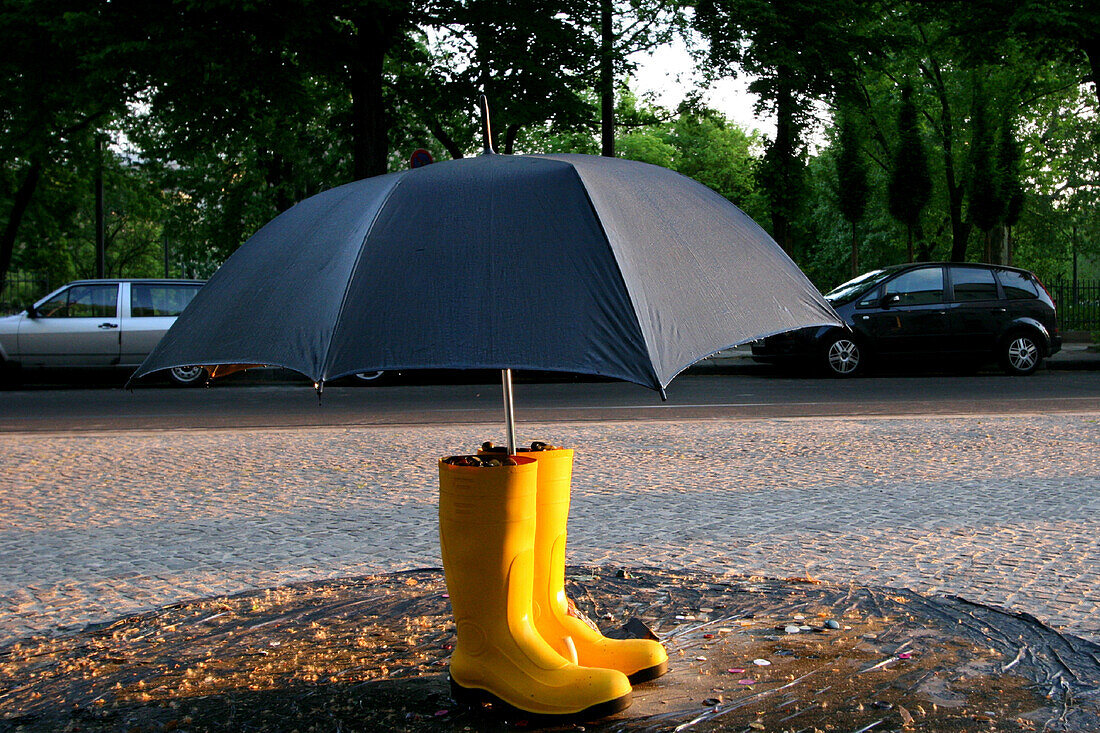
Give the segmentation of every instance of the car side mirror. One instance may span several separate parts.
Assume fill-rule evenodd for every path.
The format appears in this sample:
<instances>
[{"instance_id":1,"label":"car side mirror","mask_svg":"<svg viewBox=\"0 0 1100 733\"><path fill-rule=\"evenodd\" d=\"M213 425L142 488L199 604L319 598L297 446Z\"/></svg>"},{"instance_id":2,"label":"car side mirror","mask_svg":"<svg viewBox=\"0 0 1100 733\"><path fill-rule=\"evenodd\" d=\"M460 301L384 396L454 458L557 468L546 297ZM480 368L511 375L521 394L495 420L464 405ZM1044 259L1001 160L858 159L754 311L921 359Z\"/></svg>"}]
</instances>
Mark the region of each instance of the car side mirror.
<instances>
[{"instance_id":1,"label":"car side mirror","mask_svg":"<svg viewBox=\"0 0 1100 733\"><path fill-rule=\"evenodd\" d=\"M33 303L27 306L26 311L28 317L33 319L38 317L39 313Z\"/></svg>"},{"instance_id":2,"label":"car side mirror","mask_svg":"<svg viewBox=\"0 0 1100 733\"><path fill-rule=\"evenodd\" d=\"M889 308L890 306L897 305L901 302L901 296L898 294L889 294L882 297L881 307L885 308Z\"/></svg>"}]
</instances>

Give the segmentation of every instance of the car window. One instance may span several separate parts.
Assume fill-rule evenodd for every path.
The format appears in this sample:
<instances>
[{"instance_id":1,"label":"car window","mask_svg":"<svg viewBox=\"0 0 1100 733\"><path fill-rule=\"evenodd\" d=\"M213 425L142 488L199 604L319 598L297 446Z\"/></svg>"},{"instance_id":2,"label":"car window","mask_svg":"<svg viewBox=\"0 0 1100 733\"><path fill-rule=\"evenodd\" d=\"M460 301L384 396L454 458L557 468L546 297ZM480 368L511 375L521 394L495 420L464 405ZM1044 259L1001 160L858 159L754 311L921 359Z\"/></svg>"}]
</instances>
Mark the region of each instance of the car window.
<instances>
[{"instance_id":1,"label":"car window","mask_svg":"<svg viewBox=\"0 0 1100 733\"><path fill-rule=\"evenodd\" d=\"M838 286L824 296L831 304L844 303L876 287L884 279L890 275L891 270L875 270L863 274Z\"/></svg>"},{"instance_id":2,"label":"car window","mask_svg":"<svg viewBox=\"0 0 1100 733\"><path fill-rule=\"evenodd\" d=\"M875 288L869 292L858 302L857 307L862 307L877 306L881 299L878 288Z\"/></svg>"},{"instance_id":3,"label":"car window","mask_svg":"<svg viewBox=\"0 0 1100 733\"><path fill-rule=\"evenodd\" d=\"M178 316L193 298L200 288L200 285L158 284L147 284L133 283L131 287L131 317L153 317Z\"/></svg>"},{"instance_id":4,"label":"car window","mask_svg":"<svg viewBox=\"0 0 1100 733\"><path fill-rule=\"evenodd\" d=\"M997 288L992 271L982 268L974 268L954 267L951 271L952 282L955 301L964 302L969 301L996 300L998 296Z\"/></svg>"},{"instance_id":5,"label":"car window","mask_svg":"<svg viewBox=\"0 0 1100 733\"><path fill-rule=\"evenodd\" d=\"M74 286L46 301L37 309L39 317L50 318L112 318L117 315L117 284L98 284L94 285L80 285Z\"/></svg>"},{"instance_id":6,"label":"car window","mask_svg":"<svg viewBox=\"0 0 1100 733\"><path fill-rule=\"evenodd\" d=\"M907 272L884 285L884 296L899 295L898 305L917 305L939 303L943 301L943 272L941 267L919 269Z\"/></svg>"},{"instance_id":7,"label":"car window","mask_svg":"<svg viewBox=\"0 0 1100 733\"><path fill-rule=\"evenodd\" d=\"M1024 273L1007 270L1002 270L997 272L999 279L1008 299L1032 299L1038 297L1038 292L1034 283L1030 277Z\"/></svg>"}]
</instances>

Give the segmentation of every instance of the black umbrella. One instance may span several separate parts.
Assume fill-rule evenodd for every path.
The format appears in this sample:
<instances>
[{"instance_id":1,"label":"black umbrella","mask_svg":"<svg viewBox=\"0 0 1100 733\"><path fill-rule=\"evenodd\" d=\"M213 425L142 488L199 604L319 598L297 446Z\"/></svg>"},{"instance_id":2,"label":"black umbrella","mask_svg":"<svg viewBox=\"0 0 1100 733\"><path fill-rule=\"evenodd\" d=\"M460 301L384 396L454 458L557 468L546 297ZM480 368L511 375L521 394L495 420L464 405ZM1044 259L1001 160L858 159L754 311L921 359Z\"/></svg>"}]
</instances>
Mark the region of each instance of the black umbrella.
<instances>
[{"instance_id":1,"label":"black umbrella","mask_svg":"<svg viewBox=\"0 0 1100 733\"><path fill-rule=\"evenodd\" d=\"M417 369L499 369L503 370L510 445L515 445L510 403L510 368L570 372L625 379L661 392L682 369L719 350L778 332L842 322L800 270L756 223L720 195L690 179L660 167L622 159L579 155L501 155L489 153L357 181L306 199L273 220L241 246L201 290L134 376L183 365L264 364L296 370L319 383L359 372Z\"/></svg>"}]
</instances>

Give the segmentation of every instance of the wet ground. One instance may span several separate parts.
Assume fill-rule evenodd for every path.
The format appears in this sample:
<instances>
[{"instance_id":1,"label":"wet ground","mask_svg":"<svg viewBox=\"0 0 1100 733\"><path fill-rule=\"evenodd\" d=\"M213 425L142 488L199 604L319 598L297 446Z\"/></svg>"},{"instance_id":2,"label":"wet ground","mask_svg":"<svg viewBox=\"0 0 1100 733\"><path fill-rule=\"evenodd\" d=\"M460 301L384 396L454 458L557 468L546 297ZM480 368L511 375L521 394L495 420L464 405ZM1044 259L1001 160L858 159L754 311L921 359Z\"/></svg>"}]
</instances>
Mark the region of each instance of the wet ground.
<instances>
[{"instance_id":1,"label":"wet ground","mask_svg":"<svg viewBox=\"0 0 1100 733\"><path fill-rule=\"evenodd\" d=\"M1032 618L957 599L897 589L822 583L809 576L780 579L606 567L570 568L567 591L581 609L607 630L640 619L659 635L670 654L670 674L635 688L633 706L610 719L553 724L485 709L461 709L450 699L445 669L455 636L441 571L435 569L307 583L183 603L69 634L33 637L0 649L0 731L337 731L350 730L481 731L485 730L690 731L1091 731L1100 729L1100 646L1054 630Z\"/></svg>"}]
</instances>

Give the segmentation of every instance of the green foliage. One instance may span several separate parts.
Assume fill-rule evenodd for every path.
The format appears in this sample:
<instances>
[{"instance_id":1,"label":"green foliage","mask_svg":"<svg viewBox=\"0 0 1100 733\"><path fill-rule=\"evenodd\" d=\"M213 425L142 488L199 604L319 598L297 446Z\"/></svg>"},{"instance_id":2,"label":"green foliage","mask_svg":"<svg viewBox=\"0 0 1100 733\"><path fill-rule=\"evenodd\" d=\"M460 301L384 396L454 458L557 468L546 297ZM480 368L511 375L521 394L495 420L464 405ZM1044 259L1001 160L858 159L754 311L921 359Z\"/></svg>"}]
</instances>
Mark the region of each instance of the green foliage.
<instances>
[{"instance_id":1,"label":"green foliage","mask_svg":"<svg viewBox=\"0 0 1100 733\"><path fill-rule=\"evenodd\" d=\"M1082 277L1100 277L1100 189L1100 103L1085 85L1073 84L1062 93L1037 100L1020 132L1021 168L1028 201L1015 228L1015 263L1035 270L1048 279L1067 278L1072 275L1073 256L1075 249L1083 266Z\"/></svg>"},{"instance_id":2,"label":"green foliage","mask_svg":"<svg viewBox=\"0 0 1100 733\"><path fill-rule=\"evenodd\" d=\"M888 203L890 214L910 230L918 225L921 213L931 198L932 184L927 155L918 117L918 111L913 98L913 85L908 82L902 87L901 100L897 113L897 138L889 172Z\"/></svg>"},{"instance_id":3,"label":"green foliage","mask_svg":"<svg viewBox=\"0 0 1100 733\"><path fill-rule=\"evenodd\" d=\"M738 69L754 76L748 89L761 96L758 108L776 113L776 138L768 143L757 182L767 194L774 236L787 251L797 253L806 245L796 236L797 222L804 210L805 132L814 99L832 96L857 76L857 63L870 46L868 4L854 0L836 0L827 3L816 0L701 0L695 5L694 27L710 43L706 55L713 72L731 73Z\"/></svg>"},{"instance_id":4,"label":"green foliage","mask_svg":"<svg viewBox=\"0 0 1100 733\"><path fill-rule=\"evenodd\" d=\"M859 275L859 245L857 233L857 225L864 217L868 201L869 189L867 170L861 151L860 135L851 114L842 112L839 116L837 143L839 148L835 161L837 176L837 200L842 217L851 225L851 242L850 263L852 276Z\"/></svg>"},{"instance_id":5,"label":"green foliage","mask_svg":"<svg viewBox=\"0 0 1100 733\"><path fill-rule=\"evenodd\" d=\"M290 0L279 2L95 0L82 4L53 0L0 0L0 270L47 271L54 282L92 273L94 134L105 131L115 143L104 158L109 270L117 275L161 274L166 242L171 275L207 275L261 225L296 201L369 172L404 168L413 149L427 148L437 160L478 153L481 143L475 98L483 88L491 95L498 150L599 153L599 6L590 0ZM855 252L862 269L904 260L915 237L921 258L978 257L981 232L1011 227L1013 262L1052 277L1068 274L1075 251L1081 267L1100 254L1100 129L1096 78L1098 12L1089 3L1036 0L876 4L860 0L701 0L691 21L708 43L701 60L710 76L745 73L778 131L769 141L696 104L665 110L616 90L617 154L672 168L711 187L764 223L823 289L849 277L854 220L860 222ZM612 61L618 75L629 71L626 54L667 38L679 5L658 0L616 4ZM813 117L823 108L845 111L829 125L820 150L810 145Z\"/></svg>"},{"instance_id":6,"label":"green foliage","mask_svg":"<svg viewBox=\"0 0 1100 733\"><path fill-rule=\"evenodd\" d=\"M1026 197L1022 177L1022 154L1020 146L1015 137L1011 121L1006 121L1001 127L997 151L997 158L1000 192L1004 202L1003 223L1008 226L1014 226L1019 220L1023 212Z\"/></svg>"},{"instance_id":7,"label":"green foliage","mask_svg":"<svg viewBox=\"0 0 1100 733\"><path fill-rule=\"evenodd\" d=\"M995 132L991 126L988 113L988 100L981 82L976 80L974 86L974 100L970 122L971 131L968 162L969 170L969 218L983 232L989 232L1002 218L1005 204L999 194L997 163L994 150Z\"/></svg>"},{"instance_id":8,"label":"green foliage","mask_svg":"<svg viewBox=\"0 0 1100 733\"><path fill-rule=\"evenodd\" d=\"M765 210L762 197L756 185L756 170L759 163L761 140L758 133L749 133L714 110L683 107L674 115L658 108L644 106L625 113L624 118L648 119L651 124L620 135L615 142L619 156L667 167L701 182L719 193L754 217L763 218ZM634 105L634 99L625 94L619 105Z\"/></svg>"},{"instance_id":9,"label":"green foliage","mask_svg":"<svg viewBox=\"0 0 1100 733\"><path fill-rule=\"evenodd\" d=\"M834 144L824 149L809 161L806 172L806 218L807 238L813 243L797 262L816 285L824 292L849 279L851 274L852 231L840 210L837 194L838 186L836 159L840 148ZM867 171L869 194L867 210L860 223L857 254L860 270L865 271L905 260L904 233L887 212L883 198L887 173L880 167L869 167Z\"/></svg>"},{"instance_id":10,"label":"green foliage","mask_svg":"<svg viewBox=\"0 0 1100 733\"><path fill-rule=\"evenodd\" d=\"M861 152L861 139L855 123L850 116L841 114L837 143L839 148L835 163L837 171L837 196L839 208L843 218L854 226L864 217L869 197L869 187L867 167Z\"/></svg>"},{"instance_id":11,"label":"green foliage","mask_svg":"<svg viewBox=\"0 0 1100 733\"><path fill-rule=\"evenodd\" d=\"M123 3L113 4L104 0L78 4L57 0L5 0L0 6L0 155L0 277L2 281L17 251L27 246L19 233L32 209L41 184L52 188L69 173L61 170L89 130L109 126L114 117L124 114L127 104L141 84L131 67L146 46L125 36Z\"/></svg>"},{"instance_id":12,"label":"green foliage","mask_svg":"<svg viewBox=\"0 0 1100 733\"><path fill-rule=\"evenodd\" d=\"M93 277L95 260L94 177L97 164L92 136L89 132L73 140L74 154L66 157L63 165L50 168L40 184L36 205L29 210L23 229L23 244L13 253L16 269L46 274L51 283L59 284L71 279ZM129 162L116 151L108 149L102 155L105 206L106 272L107 276L134 277L163 275L163 233L162 214L165 204L160 186L145 171Z\"/></svg>"}]
</instances>

